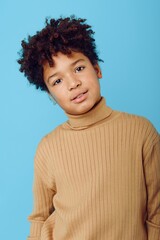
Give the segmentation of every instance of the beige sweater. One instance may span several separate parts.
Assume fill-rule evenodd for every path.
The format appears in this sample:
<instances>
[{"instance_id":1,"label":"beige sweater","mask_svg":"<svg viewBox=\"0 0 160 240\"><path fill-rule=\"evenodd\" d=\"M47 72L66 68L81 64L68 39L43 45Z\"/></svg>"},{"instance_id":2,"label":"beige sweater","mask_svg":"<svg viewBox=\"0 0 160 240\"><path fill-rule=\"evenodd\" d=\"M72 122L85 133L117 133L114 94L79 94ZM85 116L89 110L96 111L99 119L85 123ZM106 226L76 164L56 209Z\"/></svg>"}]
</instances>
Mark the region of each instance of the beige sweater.
<instances>
[{"instance_id":1,"label":"beige sweater","mask_svg":"<svg viewBox=\"0 0 160 240\"><path fill-rule=\"evenodd\" d=\"M103 97L99 104L88 113L78 116L68 115L69 120L55 129L55 130L43 138L38 147L35 158L34 197L34 208L32 214L29 218L31 225L30 235L27 240L139 240L160 240L160 137L149 121L143 118L125 113L118 112L106 107L105 101Z\"/></svg>"}]
</instances>

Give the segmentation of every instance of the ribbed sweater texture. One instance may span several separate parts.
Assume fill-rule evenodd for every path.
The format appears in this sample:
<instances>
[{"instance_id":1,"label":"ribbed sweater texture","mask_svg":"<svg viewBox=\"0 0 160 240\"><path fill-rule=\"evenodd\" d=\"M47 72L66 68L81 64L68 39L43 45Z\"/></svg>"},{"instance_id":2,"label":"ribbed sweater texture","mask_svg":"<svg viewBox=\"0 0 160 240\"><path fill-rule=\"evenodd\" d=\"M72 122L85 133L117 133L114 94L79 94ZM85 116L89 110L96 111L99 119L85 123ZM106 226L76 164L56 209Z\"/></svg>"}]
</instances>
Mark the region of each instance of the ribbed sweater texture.
<instances>
[{"instance_id":1,"label":"ribbed sweater texture","mask_svg":"<svg viewBox=\"0 0 160 240\"><path fill-rule=\"evenodd\" d=\"M78 116L68 115L68 121L59 126L54 130L43 138L38 146L35 157L34 182L33 193L34 191L34 206L33 211L29 218L31 225L29 240L160 240L160 136L150 122L144 118L126 113L114 111L106 105L105 99L103 97L100 102L92 109L86 113Z\"/></svg>"}]
</instances>

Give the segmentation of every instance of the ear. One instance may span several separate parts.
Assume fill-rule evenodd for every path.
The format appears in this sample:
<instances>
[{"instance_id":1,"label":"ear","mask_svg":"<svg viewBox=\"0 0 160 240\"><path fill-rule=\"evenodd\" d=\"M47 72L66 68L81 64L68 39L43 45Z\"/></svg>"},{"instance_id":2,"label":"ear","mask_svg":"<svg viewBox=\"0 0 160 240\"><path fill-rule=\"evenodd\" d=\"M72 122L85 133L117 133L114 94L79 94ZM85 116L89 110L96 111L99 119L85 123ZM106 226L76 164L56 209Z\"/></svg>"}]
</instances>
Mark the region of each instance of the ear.
<instances>
[{"instance_id":1,"label":"ear","mask_svg":"<svg viewBox=\"0 0 160 240\"><path fill-rule=\"evenodd\" d=\"M96 72L97 76L99 79L102 78L102 73L100 68L98 64L96 64L95 63L94 68Z\"/></svg>"}]
</instances>

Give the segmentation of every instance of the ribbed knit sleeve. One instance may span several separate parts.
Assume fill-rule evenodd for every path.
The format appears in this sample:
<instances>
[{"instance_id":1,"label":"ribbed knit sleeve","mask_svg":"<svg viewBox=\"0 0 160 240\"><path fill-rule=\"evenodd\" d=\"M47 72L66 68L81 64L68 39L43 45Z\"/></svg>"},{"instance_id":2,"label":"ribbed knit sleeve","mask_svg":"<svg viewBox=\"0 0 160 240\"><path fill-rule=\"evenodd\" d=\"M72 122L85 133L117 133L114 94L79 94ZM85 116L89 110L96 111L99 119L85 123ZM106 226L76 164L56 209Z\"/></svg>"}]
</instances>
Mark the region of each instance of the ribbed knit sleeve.
<instances>
[{"instance_id":1,"label":"ribbed knit sleeve","mask_svg":"<svg viewBox=\"0 0 160 240\"><path fill-rule=\"evenodd\" d=\"M144 168L146 184L147 194L147 214L148 212L147 220L148 240L160 240L160 137L153 127L149 127L147 133L147 138L144 147L144 153L145 151L144 160Z\"/></svg>"},{"instance_id":2,"label":"ribbed knit sleeve","mask_svg":"<svg viewBox=\"0 0 160 240\"><path fill-rule=\"evenodd\" d=\"M43 232L43 237L45 237L45 235L50 236L50 239L52 239L53 225L53 221L55 220L52 220L52 225L49 229L49 217L54 210L53 205L53 197L55 193L56 189L55 186L54 177L50 175L49 174L49 167L50 153L46 138L44 138L40 143L37 149L37 150L35 158L34 177L33 194L34 192L34 206L32 214L28 218L31 223L30 234L30 235L27 240L40 240L42 236L41 235L43 226L47 219L47 225L48 223L47 232Z\"/></svg>"}]
</instances>

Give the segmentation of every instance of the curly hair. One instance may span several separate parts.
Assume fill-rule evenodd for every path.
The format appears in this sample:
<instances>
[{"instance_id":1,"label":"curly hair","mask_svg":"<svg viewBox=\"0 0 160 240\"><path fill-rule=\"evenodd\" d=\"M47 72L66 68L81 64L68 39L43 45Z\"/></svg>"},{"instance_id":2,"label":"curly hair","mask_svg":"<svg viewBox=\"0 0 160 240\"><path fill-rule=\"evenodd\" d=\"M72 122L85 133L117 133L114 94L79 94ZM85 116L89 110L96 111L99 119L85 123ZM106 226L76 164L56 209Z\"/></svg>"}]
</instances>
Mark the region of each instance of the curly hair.
<instances>
[{"instance_id":1,"label":"curly hair","mask_svg":"<svg viewBox=\"0 0 160 240\"><path fill-rule=\"evenodd\" d=\"M98 58L98 53L97 55L95 40L93 37L94 33L90 25L86 24L86 19L76 18L72 15L71 17L55 19L46 19L46 25L41 31L37 31L35 35L29 36L27 40L22 40L21 44L22 48L19 53L20 57L17 61L20 65L20 72L24 73L30 83L35 85L37 89L40 89L48 92L48 90L43 79L43 65L47 60L51 68L54 64L52 57L57 55L58 51L68 56L73 51L82 53L87 56L93 65L102 60Z\"/></svg>"}]
</instances>

